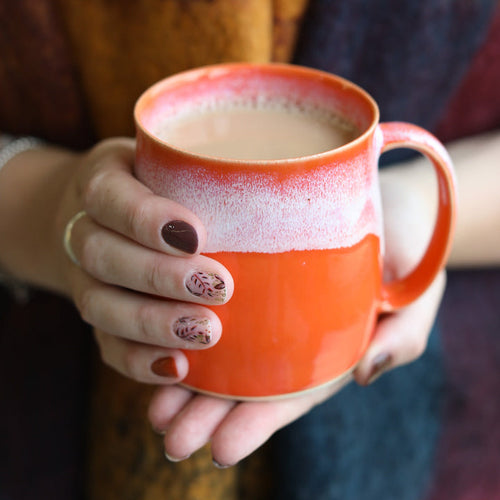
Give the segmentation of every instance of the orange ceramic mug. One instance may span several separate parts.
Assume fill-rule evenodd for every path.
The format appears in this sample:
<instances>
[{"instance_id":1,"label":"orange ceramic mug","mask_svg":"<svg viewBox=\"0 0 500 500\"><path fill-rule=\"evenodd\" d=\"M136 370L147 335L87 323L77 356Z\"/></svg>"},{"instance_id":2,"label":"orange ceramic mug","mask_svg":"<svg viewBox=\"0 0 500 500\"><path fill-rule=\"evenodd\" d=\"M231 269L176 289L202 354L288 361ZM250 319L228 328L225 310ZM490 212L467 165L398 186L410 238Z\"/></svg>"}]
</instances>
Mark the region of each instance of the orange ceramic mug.
<instances>
[{"instance_id":1,"label":"orange ceramic mug","mask_svg":"<svg viewBox=\"0 0 500 500\"><path fill-rule=\"evenodd\" d=\"M368 347L379 314L404 307L423 293L444 265L449 251L455 220L454 177L449 157L440 142L424 129L405 123L380 123L377 105L367 93L349 81L327 73L291 65L224 64L187 71L161 81L146 91L136 103L137 149L136 176L158 194L181 203L197 214L207 228L208 240L204 253L226 265L235 280L235 293L228 303L214 308L223 323L223 334L216 346L204 351L186 351L190 370L183 383L197 391L240 399L263 398L295 394L333 382L353 369ZM438 214L430 244L417 267L404 278L386 283L382 279L383 251L382 216L377 172L380 153L397 147L414 148L428 157L433 163L438 182ZM234 159L249 141L249 156L262 145L271 159ZM198 153L197 142L201 136L211 146L224 139L223 152ZM306 148L326 129L331 128L332 145L313 145L312 152ZM293 146L286 159L275 159L274 145ZM342 145L336 143L338 132L347 134ZM308 137L309 131L319 124L319 132ZM217 118L216 122L205 121L210 114ZM300 129L309 120L315 123ZM227 148L236 143L236 152Z\"/></svg>"}]
</instances>

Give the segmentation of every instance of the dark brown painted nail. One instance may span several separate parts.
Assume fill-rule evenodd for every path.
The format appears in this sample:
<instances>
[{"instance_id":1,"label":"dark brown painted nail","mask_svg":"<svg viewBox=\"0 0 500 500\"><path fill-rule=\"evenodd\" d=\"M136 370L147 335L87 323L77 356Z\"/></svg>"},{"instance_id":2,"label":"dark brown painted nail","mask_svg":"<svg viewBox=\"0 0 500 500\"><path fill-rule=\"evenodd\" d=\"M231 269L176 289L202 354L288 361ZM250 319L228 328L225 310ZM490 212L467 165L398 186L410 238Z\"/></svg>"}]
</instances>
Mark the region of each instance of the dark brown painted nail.
<instances>
[{"instance_id":1,"label":"dark brown painted nail","mask_svg":"<svg viewBox=\"0 0 500 500\"><path fill-rule=\"evenodd\" d=\"M183 221L175 220L169 222L163 226L161 233L165 242L171 246L182 251L190 254L194 254L198 247L198 236L193 226Z\"/></svg>"},{"instance_id":2,"label":"dark brown painted nail","mask_svg":"<svg viewBox=\"0 0 500 500\"><path fill-rule=\"evenodd\" d=\"M152 372L158 376L174 378L178 378L178 372L176 364L174 357L167 357L158 359L152 363L151 368Z\"/></svg>"},{"instance_id":3,"label":"dark brown painted nail","mask_svg":"<svg viewBox=\"0 0 500 500\"><path fill-rule=\"evenodd\" d=\"M388 370L392 363L392 355L388 353L380 353L374 358L371 370L366 380L365 385L369 385L379 378L382 374Z\"/></svg>"}]
</instances>

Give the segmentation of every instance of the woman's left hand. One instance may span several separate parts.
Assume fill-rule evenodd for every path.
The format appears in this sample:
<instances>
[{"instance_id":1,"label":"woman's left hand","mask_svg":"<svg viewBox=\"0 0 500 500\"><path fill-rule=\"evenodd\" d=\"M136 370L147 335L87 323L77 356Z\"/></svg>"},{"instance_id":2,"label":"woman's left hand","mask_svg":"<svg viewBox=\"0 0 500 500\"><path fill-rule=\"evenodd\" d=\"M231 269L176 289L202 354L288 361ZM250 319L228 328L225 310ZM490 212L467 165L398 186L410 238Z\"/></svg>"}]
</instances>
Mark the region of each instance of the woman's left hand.
<instances>
[{"instance_id":1,"label":"woman's left hand","mask_svg":"<svg viewBox=\"0 0 500 500\"><path fill-rule=\"evenodd\" d=\"M150 403L149 418L154 429L164 433L165 452L168 458L175 461L186 458L210 441L215 464L223 466L232 466L258 448L276 431L300 417L322 402L332 396L353 379L363 386L371 383L385 371L412 361L419 357L425 349L445 287L445 272L442 271L423 295L409 306L394 313L382 317L377 324L373 339L366 353L353 372L338 382L301 396L273 401L257 402L239 402L197 394L180 386L165 386L158 389ZM381 174L381 186L384 209L386 246L385 267L386 279L404 275L413 267L423 253L433 226L433 209L426 204L433 202L416 187L416 180L411 171L392 169L387 175Z\"/></svg>"}]
</instances>

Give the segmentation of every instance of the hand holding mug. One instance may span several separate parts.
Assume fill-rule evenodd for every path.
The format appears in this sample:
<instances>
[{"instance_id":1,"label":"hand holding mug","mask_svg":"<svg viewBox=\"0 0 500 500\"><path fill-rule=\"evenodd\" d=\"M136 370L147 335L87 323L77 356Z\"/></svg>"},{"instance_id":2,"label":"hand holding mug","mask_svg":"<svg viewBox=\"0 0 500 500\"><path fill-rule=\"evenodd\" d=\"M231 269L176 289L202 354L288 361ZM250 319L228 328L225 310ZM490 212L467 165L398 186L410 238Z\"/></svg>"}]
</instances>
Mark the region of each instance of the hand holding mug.
<instances>
[{"instance_id":1,"label":"hand holding mug","mask_svg":"<svg viewBox=\"0 0 500 500\"><path fill-rule=\"evenodd\" d=\"M71 290L84 317L96 327L103 357L118 370L138 380L162 384L180 381L188 371L187 384L199 391L229 396L228 400L193 394L191 390L176 386L161 389L152 404L150 418L157 429L169 424L165 448L178 458L212 438L217 461L232 464L261 444L270 434L332 394L363 369L363 356L372 341L375 346L381 329L375 329L378 313L399 308L422 296L417 302L393 316L403 318L426 302L439 302L439 287L435 285L422 295L444 265L453 228L453 177L446 154L438 142L423 130L402 124L378 125L376 105L362 90L338 78L313 71L275 66L279 84L267 73L237 65L245 74L234 80L233 69L200 70L201 79L178 77L178 94L149 91L145 100L150 103L138 114L138 145L135 174L163 200L131 177L132 162L130 145L104 143L84 159L85 166L76 184L73 214L84 208L86 214L71 225L71 248L82 269L71 267ZM334 108L334 123L350 135L352 126L360 133L340 147L303 157L275 160L222 160L172 147L147 130L162 109L162 115L183 110L183 103L189 102L192 109L211 96L227 96L228 82L232 95L256 100L283 95L283 84L301 110ZM438 172L440 209L433 239L423 261L406 277L386 285L382 280L383 232L376 168L377 155L394 145L418 147L431 157ZM195 354L205 344L179 343L175 325L186 318L209 318L216 341L221 331L218 311L225 329L221 344ZM180 220L196 230L200 242L194 254L181 251L163 238ZM292 394L300 396L281 401L236 403L231 397L258 399ZM203 409L205 431L195 436L181 431L195 422ZM253 428L248 437L235 443L230 437L245 424ZM243 293L226 304L232 292L231 271ZM386 324L384 339L394 338L395 327ZM141 119L151 120L144 131ZM209 228L206 245L203 226ZM213 310L199 306L217 304ZM256 313L248 315L250 305Z\"/></svg>"},{"instance_id":2,"label":"hand holding mug","mask_svg":"<svg viewBox=\"0 0 500 500\"><path fill-rule=\"evenodd\" d=\"M232 275L219 263L199 253L206 239L204 226L195 215L178 203L157 196L133 177L132 172L135 153L135 142L127 139L114 139L103 142L78 159L78 168L67 170L73 174L61 204L59 218L59 234L65 232L66 248L75 262L64 256L67 288L83 318L95 328L96 336L104 361L121 373L137 381L158 384L175 383L184 378L189 369L184 351L210 348L218 342L222 328L218 317L207 305L223 303L231 298L233 287ZM216 294L192 294L185 285L196 272L217 277Z\"/></svg>"},{"instance_id":3,"label":"hand holding mug","mask_svg":"<svg viewBox=\"0 0 500 500\"><path fill-rule=\"evenodd\" d=\"M276 431L308 412L311 408L336 394L345 385L351 381L350 374L338 382L296 397L263 401L250 401L238 402L194 393L178 385L159 387L150 405L149 416L153 428L164 433L164 444L167 456L175 460L188 457L205 444L210 443L214 460L220 465L234 465L263 444ZM374 382L382 373L416 359L424 350L443 294L445 278L442 270L426 291L412 304L382 318L377 323L368 349L352 374L357 382L364 385ZM416 192L412 176L408 175L408 166L402 166L397 176L381 172L381 187L383 207L386 214L384 225L387 246L391 246L391 251L386 252L385 264L393 277L402 277L418 262L432 230L432 210L428 209L429 199L422 193Z\"/></svg>"}]
</instances>

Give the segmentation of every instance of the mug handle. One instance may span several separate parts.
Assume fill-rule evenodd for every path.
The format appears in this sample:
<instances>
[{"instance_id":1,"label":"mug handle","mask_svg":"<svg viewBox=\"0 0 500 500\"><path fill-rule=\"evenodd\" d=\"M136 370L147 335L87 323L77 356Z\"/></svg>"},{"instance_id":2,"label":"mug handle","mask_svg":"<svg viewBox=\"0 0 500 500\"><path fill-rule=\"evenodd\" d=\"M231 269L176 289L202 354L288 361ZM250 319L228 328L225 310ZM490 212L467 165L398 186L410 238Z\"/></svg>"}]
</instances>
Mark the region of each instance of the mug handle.
<instances>
[{"instance_id":1,"label":"mug handle","mask_svg":"<svg viewBox=\"0 0 500 500\"><path fill-rule=\"evenodd\" d=\"M440 141L430 133L418 126L402 122L387 122L379 124L379 129L382 133L382 140L381 153L397 148L409 148L419 151L432 162L438 182L438 207L436 220L432 236L423 257L413 270L406 276L382 284L381 295L381 312L390 312L405 306L419 297L433 281L440 270L444 267L450 251L454 232L456 215L456 182L451 160L446 150Z\"/></svg>"}]
</instances>

